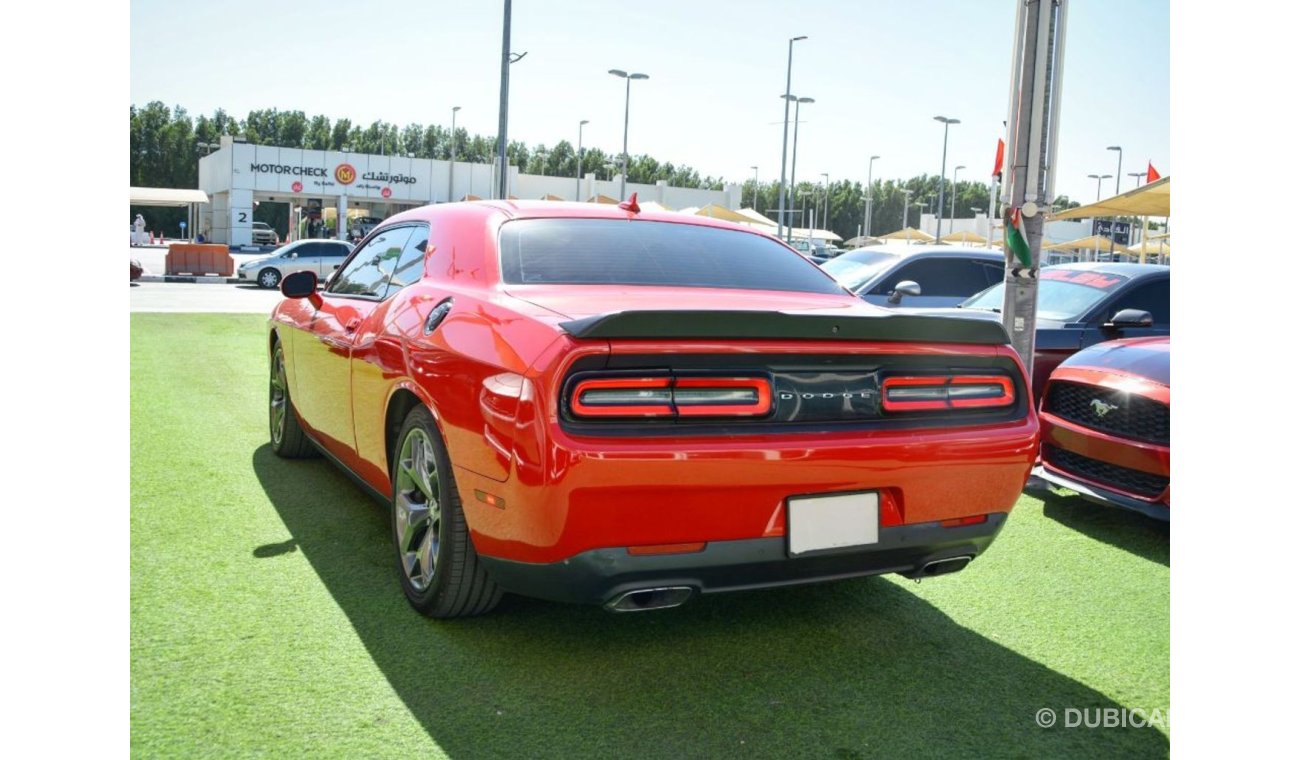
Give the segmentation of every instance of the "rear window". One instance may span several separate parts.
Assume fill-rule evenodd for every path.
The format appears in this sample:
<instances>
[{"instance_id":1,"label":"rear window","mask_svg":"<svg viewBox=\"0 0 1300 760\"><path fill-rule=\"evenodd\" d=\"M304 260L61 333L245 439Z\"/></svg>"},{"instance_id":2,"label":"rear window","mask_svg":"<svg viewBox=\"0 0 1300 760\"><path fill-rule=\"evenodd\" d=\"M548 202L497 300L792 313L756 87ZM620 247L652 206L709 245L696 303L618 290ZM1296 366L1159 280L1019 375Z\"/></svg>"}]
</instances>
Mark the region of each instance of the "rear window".
<instances>
[{"instance_id":1,"label":"rear window","mask_svg":"<svg viewBox=\"0 0 1300 760\"><path fill-rule=\"evenodd\" d=\"M530 219L511 221L503 226L500 238L502 281L512 284L542 284L671 286L841 294L843 290L817 267L773 239L757 234L689 224L603 219Z\"/></svg>"}]
</instances>

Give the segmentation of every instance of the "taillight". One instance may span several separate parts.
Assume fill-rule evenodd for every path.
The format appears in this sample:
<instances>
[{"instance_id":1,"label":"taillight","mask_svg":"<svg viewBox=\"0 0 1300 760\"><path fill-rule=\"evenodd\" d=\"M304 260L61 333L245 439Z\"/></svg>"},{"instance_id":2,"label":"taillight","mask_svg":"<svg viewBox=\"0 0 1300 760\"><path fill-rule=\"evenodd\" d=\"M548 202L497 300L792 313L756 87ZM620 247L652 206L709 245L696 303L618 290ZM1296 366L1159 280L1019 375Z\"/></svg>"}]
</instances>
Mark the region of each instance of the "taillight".
<instances>
[{"instance_id":1,"label":"taillight","mask_svg":"<svg viewBox=\"0 0 1300 760\"><path fill-rule=\"evenodd\" d=\"M770 381L762 377L607 377L580 380L574 387L571 397L571 409L575 415L583 417L758 417L768 414L773 406Z\"/></svg>"},{"instance_id":2,"label":"taillight","mask_svg":"<svg viewBox=\"0 0 1300 760\"><path fill-rule=\"evenodd\" d=\"M994 375L987 376L949 375L934 376L895 376L886 378L882 383L882 407L887 412L928 411L961 409L1005 407L1015 403L1014 385L1009 377Z\"/></svg>"}]
</instances>

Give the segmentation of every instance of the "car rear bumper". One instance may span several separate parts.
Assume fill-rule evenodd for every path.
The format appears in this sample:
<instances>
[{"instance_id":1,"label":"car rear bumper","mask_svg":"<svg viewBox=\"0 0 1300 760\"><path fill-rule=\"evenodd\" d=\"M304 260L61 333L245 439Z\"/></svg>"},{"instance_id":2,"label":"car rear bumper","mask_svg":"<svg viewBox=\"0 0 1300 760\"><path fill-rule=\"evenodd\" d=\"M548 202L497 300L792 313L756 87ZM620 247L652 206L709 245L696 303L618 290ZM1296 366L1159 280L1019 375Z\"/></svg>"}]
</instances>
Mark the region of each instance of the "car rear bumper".
<instances>
[{"instance_id":1,"label":"car rear bumper","mask_svg":"<svg viewBox=\"0 0 1300 760\"><path fill-rule=\"evenodd\" d=\"M983 523L945 528L939 522L880 528L878 542L869 546L798 557L790 556L785 536L708 542L702 550L687 554L633 555L625 547L591 550L555 563L527 563L486 556L480 558L491 577L506 591L534 597L570 603L609 604L637 590L673 588L688 589L694 594L777 587L891 573L920 578L956 571L987 549L1006 522L1007 513L993 513Z\"/></svg>"}]
</instances>

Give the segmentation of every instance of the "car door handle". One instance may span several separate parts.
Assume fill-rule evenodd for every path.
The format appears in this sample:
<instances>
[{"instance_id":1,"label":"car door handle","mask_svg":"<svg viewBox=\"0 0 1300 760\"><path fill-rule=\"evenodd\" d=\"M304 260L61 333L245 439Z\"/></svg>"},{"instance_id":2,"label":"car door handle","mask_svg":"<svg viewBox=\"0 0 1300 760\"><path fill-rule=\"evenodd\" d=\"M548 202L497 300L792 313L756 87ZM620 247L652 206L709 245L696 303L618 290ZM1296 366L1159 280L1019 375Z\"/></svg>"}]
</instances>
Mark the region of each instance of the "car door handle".
<instances>
[{"instance_id":1,"label":"car door handle","mask_svg":"<svg viewBox=\"0 0 1300 760\"><path fill-rule=\"evenodd\" d=\"M355 332L360 325L362 320L358 317L352 317L344 326L344 330L350 333Z\"/></svg>"}]
</instances>

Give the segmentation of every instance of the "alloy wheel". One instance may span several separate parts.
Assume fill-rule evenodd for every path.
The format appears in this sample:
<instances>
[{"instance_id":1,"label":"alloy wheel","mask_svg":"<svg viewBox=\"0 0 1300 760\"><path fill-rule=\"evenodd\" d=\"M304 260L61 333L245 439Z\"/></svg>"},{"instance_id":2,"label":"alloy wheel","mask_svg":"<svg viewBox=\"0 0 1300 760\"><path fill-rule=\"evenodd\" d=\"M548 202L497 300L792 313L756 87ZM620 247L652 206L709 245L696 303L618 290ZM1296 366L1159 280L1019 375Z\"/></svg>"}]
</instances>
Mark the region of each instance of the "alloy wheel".
<instances>
[{"instance_id":1,"label":"alloy wheel","mask_svg":"<svg viewBox=\"0 0 1300 760\"><path fill-rule=\"evenodd\" d=\"M277 343L273 357L273 363L270 380L270 421L272 440L274 444L278 446L284 438L287 410L287 381L285 373L282 348Z\"/></svg>"},{"instance_id":2,"label":"alloy wheel","mask_svg":"<svg viewBox=\"0 0 1300 760\"><path fill-rule=\"evenodd\" d=\"M439 478L433 446L426 431L415 427L406 436L399 451L394 504L396 541L403 571L414 590L422 592L428 588L433 579L438 557L441 514L438 498Z\"/></svg>"}]
</instances>

